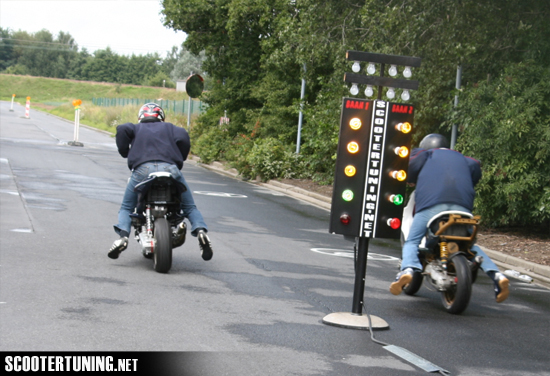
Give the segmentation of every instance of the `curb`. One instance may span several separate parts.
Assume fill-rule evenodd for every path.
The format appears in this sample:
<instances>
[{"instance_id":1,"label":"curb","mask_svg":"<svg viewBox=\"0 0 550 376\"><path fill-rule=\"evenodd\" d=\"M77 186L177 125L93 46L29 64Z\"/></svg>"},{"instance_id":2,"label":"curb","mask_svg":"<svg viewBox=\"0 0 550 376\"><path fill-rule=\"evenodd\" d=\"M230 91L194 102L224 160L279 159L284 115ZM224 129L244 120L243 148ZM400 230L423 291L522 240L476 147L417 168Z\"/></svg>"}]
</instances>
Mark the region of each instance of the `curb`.
<instances>
[{"instance_id":1,"label":"curb","mask_svg":"<svg viewBox=\"0 0 550 376\"><path fill-rule=\"evenodd\" d=\"M550 266L541 265L531 262L480 246L498 266L504 270L511 269L534 278L532 283L549 288L550 288ZM266 183L251 180L250 183L254 184L283 193L287 195L307 202L323 209L330 210L331 206L331 198L290 185L279 182L280 181L271 180ZM221 162L214 162L210 164L201 163L199 157L191 156L188 161L212 171L237 179L241 179L237 170L233 168L227 169ZM515 279L514 277L506 276L511 279Z\"/></svg>"},{"instance_id":2,"label":"curb","mask_svg":"<svg viewBox=\"0 0 550 376\"><path fill-rule=\"evenodd\" d=\"M550 288L550 266L541 265L512 256L480 246L495 263L500 267L504 269L511 269L519 272L519 273L527 275L533 278L533 283L539 285ZM507 275L508 278L514 278Z\"/></svg>"}]
</instances>

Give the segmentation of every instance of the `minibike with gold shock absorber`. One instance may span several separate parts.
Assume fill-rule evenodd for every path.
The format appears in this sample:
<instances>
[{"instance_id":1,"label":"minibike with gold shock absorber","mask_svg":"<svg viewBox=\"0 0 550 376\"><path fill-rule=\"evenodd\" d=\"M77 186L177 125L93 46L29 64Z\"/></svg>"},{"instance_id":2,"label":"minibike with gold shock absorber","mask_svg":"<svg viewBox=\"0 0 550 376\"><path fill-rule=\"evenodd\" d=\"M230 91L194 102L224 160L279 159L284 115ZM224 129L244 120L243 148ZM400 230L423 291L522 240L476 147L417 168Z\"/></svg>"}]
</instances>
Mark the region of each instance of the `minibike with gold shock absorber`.
<instances>
[{"instance_id":1,"label":"minibike with gold shock absorber","mask_svg":"<svg viewBox=\"0 0 550 376\"><path fill-rule=\"evenodd\" d=\"M468 212L454 211L446 211L437 214L428 221L426 235L419 246L419 259L422 265L422 271L414 271L412 281L402 289L408 295L416 294L425 280L440 293L442 304L447 312L457 314L463 312L467 307L471 297L472 285L475 281L483 258L472 252L471 248L475 242L479 224L480 216L475 216ZM401 239L402 246L408 237L409 229L412 223L415 201L415 192L412 193L404 210Z\"/></svg>"}]
</instances>

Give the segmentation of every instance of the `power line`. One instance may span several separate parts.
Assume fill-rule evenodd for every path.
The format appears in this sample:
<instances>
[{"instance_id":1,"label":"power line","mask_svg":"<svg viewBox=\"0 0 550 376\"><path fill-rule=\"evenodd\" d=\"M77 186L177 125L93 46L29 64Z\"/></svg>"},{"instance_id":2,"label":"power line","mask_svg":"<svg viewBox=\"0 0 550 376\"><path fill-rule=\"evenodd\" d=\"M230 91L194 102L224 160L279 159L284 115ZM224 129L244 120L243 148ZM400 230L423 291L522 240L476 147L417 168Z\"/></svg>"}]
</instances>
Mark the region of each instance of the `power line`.
<instances>
[{"instance_id":1,"label":"power line","mask_svg":"<svg viewBox=\"0 0 550 376\"><path fill-rule=\"evenodd\" d=\"M12 38L6 38L0 37L0 41L4 40L8 40L20 42L31 43L36 43L49 44L67 46L73 46L73 45L66 43L54 42L50 42L35 40L31 40Z\"/></svg>"},{"instance_id":2,"label":"power line","mask_svg":"<svg viewBox=\"0 0 550 376\"><path fill-rule=\"evenodd\" d=\"M142 51L146 52L146 54L157 54L161 55L168 51L152 51L148 49L144 48L122 47L114 47L110 46L103 48L97 45L84 45L80 46L77 44L71 45L63 43L37 41L16 39L12 38L4 38L0 37L0 45L1 47L4 40L9 41L13 41L17 42L12 44L14 48L31 49L35 49L53 51L61 51L65 52L72 51L78 52L79 47L82 48L91 49L95 48L95 52L98 50L105 50L110 47L116 55L116 52L114 49L119 50ZM19 42L32 43L40 43L50 45L53 47L47 46L34 46L24 45ZM55 46L62 46L67 48L52 48Z\"/></svg>"}]
</instances>

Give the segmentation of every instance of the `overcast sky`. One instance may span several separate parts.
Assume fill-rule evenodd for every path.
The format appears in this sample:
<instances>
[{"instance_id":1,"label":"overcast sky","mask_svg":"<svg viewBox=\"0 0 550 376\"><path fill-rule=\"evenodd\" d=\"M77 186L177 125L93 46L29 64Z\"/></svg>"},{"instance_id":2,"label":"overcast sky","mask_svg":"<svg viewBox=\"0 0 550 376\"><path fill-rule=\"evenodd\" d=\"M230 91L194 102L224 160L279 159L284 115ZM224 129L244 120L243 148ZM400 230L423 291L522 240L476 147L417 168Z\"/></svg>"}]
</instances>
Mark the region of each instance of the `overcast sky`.
<instances>
[{"instance_id":1,"label":"overcast sky","mask_svg":"<svg viewBox=\"0 0 550 376\"><path fill-rule=\"evenodd\" d=\"M104 49L109 46L120 55L141 55L157 52L164 58L174 45L180 47L187 34L180 31L176 32L163 26L161 13L161 0L0 0L0 26L5 29L9 28L15 31L22 30L31 33L46 29L56 37L59 31L68 32L74 38L80 49L86 47L90 53L100 49Z\"/></svg>"}]
</instances>

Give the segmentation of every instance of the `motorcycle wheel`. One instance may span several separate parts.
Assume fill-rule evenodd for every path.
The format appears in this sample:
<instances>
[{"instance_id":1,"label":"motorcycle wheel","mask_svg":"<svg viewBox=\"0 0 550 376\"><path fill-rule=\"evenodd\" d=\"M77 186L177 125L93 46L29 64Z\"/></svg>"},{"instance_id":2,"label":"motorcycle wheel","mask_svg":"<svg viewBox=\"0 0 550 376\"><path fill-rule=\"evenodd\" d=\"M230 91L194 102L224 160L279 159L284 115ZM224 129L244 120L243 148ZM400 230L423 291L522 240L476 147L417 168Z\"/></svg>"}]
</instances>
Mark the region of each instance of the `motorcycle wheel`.
<instances>
[{"instance_id":1,"label":"motorcycle wheel","mask_svg":"<svg viewBox=\"0 0 550 376\"><path fill-rule=\"evenodd\" d=\"M457 283L446 291L441 293L441 300L447 312L454 314L462 313L467 307L470 300L472 288L472 277L466 256L459 254L449 260L447 267L448 276L454 276Z\"/></svg>"},{"instance_id":2,"label":"motorcycle wheel","mask_svg":"<svg viewBox=\"0 0 550 376\"><path fill-rule=\"evenodd\" d=\"M407 284L403 289L404 293L408 295L412 295L416 294L419 290L422 284L423 280L423 276L420 272L416 272L416 270L413 274L413 277L411 283Z\"/></svg>"},{"instance_id":3,"label":"motorcycle wheel","mask_svg":"<svg viewBox=\"0 0 550 376\"><path fill-rule=\"evenodd\" d=\"M160 273L166 273L170 270L172 262L172 240L169 222L164 218L157 218L154 223L154 237L155 241L154 258L154 270Z\"/></svg>"}]
</instances>

